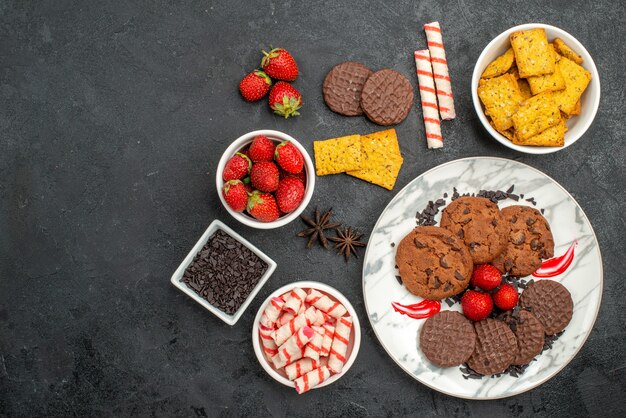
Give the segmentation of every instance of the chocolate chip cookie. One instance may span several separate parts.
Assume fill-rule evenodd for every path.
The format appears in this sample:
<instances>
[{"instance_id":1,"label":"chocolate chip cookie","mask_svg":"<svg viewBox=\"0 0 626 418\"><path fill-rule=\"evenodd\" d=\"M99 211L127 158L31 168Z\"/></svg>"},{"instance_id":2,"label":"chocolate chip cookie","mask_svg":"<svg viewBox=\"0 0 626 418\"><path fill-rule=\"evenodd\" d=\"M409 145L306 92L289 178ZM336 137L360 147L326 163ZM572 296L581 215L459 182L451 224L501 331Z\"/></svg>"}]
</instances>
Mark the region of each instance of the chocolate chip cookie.
<instances>
[{"instance_id":1,"label":"chocolate chip cookie","mask_svg":"<svg viewBox=\"0 0 626 418\"><path fill-rule=\"evenodd\" d=\"M541 265L543 259L554 257L554 239L547 221L538 210L527 206L515 205L504 208L501 212L508 230L508 238L505 250L493 260L492 264L504 273L508 272L515 276L527 276L536 271Z\"/></svg>"},{"instance_id":2,"label":"chocolate chip cookie","mask_svg":"<svg viewBox=\"0 0 626 418\"><path fill-rule=\"evenodd\" d=\"M341 63L332 68L326 76L323 83L323 93L324 101L331 110L339 114L347 116L353 116L362 115L363 111L360 104L362 90L366 80L373 72L364 65L360 63L352 61L347 62Z\"/></svg>"},{"instance_id":3,"label":"chocolate chip cookie","mask_svg":"<svg viewBox=\"0 0 626 418\"><path fill-rule=\"evenodd\" d=\"M482 264L490 262L501 253L506 247L508 227L504 224L504 219L497 205L488 199L480 197L460 197L448 205L443 211L440 225L449 230L468 246L474 264Z\"/></svg>"},{"instance_id":4,"label":"chocolate chip cookie","mask_svg":"<svg viewBox=\"0 0 626 418\"><path fill-rule=\"evenodd\" d=\"M476 335L473 324L460 313L452 311L443 311L427 319L424 323L420 333L420 347L425 356L433 363L441 367L450 367L460 365L466 362L472 354L474 350L476 339Z\"/></svg>"},{"instance_id":5,"label":"chocolate chip cookie","mask_svg":"<svg viewBox=\"0 0 626 418\"><path fill-rule=\"evenodd\" d=\"M466 246L449 231L443 228L431 226L424 226L416 228L405 237L397 247L396 261L402 281L408 290L412 293L427 299L438 300L460 293L468 286L473 267L471 256Z\"/></svg>"},{"instance_id":6,"label":"chocolate chip cookie","mask_svg":"<svg viewBox=\"0 0 626 418\"><path fill-rule=\"evenodd\" d=\"M544 327L546 335L554 335L564 330L571 320L573 313L573 303L570 292L561 284L553 280L542 280L532 283L524 290L520 298L520 305L528 309L534 314Z\"/></svg>"},{"instance_id":7,"label":"chocolate chip cookie","mask_svg":"<svg viewBox=\"0 0 626 418\"><path fill-rule=\"evenodd\" d=\"M474 351L467 363L470 368L476 372L485 375L501 373L507 369L512 363L515 357L517 350L517 344L516 337L507 324L499 320L488 318L478 322L474 323L477 339Z\"/></svg>"}]
</instances>

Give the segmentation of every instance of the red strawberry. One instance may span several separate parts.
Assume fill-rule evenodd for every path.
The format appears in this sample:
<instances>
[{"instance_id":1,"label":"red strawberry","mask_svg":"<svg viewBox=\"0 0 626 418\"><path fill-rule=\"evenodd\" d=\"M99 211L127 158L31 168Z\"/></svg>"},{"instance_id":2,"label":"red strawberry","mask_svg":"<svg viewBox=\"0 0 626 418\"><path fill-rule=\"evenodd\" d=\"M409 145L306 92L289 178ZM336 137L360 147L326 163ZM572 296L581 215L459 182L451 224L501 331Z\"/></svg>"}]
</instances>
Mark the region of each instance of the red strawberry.
<instances>
[{"instance_id":1,"label":"red strawberry","mask_svg":"<svg viewBox=\"0 0 626 418\"><path fill-rule=\"evenodd\" d=\"M247 212L255 218L263 222L271 222L275 220L279 217L279 210L276 201L272 195L268 193L263 193L259 191L255 191L248 197L247 208Z\"/></svg>"},{"instance_id":2,"label":"red strawberry","mask_svg":"<svg viewBox=\"0 0 626 418\"><path fill-rule=\"evenodd\" d=\"M239 85L239 89L244 99L249 102L257 101L263 98L269 91L272 83L271 80L265 72L258 70L254 70L254 71L245 76L241 81Z\"/></svg>"},{"instance_id":3,"label":"red strawberry","mask_svg":"<svg viewBox=\"0 0 626 418\"><path fill-rule=\"evenodd\" d=\"M293 81L298 77L298 67L294 59L290 53L284 49L280 48L271 49L269 52L262 51L264 55L261 64L262 69L271 77L278 80Z\"/></svg>"},{"instance_id":4,"label":"red strawberry","mask_svg":"<svg viewBox=\"0 0 626 418\"><path fill-rule=\"evenodd\" d=\"M301 107L302 103L302 98L300 92L290 84L279 80L272 88L269 95L269 105L276 115L284 116L286 118L300 115L298 111Z\"/></svg>"},{"instance_id":5,"label":"red strawberry","mask_svg":"<svg viewBox=\"0 0 626 418\"><path fill-rule=\"evenodd\" d=\"M282 169L293 174L299 173L302 171L304 163L304 159L297 147L288 141L284 141L276 147L274 158Z\"/></svg>"},{"instance_id":6,"label":"red strawberry","mask_svg":"<svg viewBox=\"0 0 626 418\"><path fill-rule=\"evenodd\" d=\"M278 183L279 185L275 195L279 209L285 213L291 212L299 206L304 196L305 190L304 184L298 179L294 177L286 177Z\"/></svg>"},{"instance_id":7,"label":"red strawberry","mask_svg":"<svg viewBox=\"0 0 626 418\"><path fill-rule=\"evenodd\" d=\"M252 193L255 189L252 187L250 177L248 177L250 176L246 177L242 180L245 188L248 193Z\"/></svg>"},{"instance_id":8,"label":"red strawberry","mask_svg":"<svg viewBox=\"0 0 626 418\"><path fill-rule=\"evenodd\" d=\"M507 283L503 283L500 287L493 295L493 300L495 304L499 309L504 310L508 310L512 309L517 305L519 296L517 291L513 285Z\"/></svg>"},{"instance_id":9,"label":"red strawberry","mask_svg":"<svg viewBox=\"0 0 626 418\"><path fill-rule=\"evenodd\" d=\"M274 153L276 146L274 142L263 135L259 135L254 138L250 146L249 151L249 156L253 162L264 161L273 161Z\"/></svg>"},{"instance_id":10,"label":"red strawberry","mask_svg":"<svg viewBox=\"0 0 626 418\"><path fill-rule=\"evenodd\" d=\"M224 181L235 180L241 179L249 173L251 169L252 164L250 160L247 156L239 152L229 159L224 168L222 177Z\"/></svg>"},{"instance_id":11,"label":"red strawberry","mask_svg":"<svg viewBox=\"0 0 626 418\"><path fill-rule=\"evenodd\" d=\"M475 321L479 321L488 317L491 313L493 309L493 302L491 297L489 294L476 291L470 290L465 293L461 299L461 303L464 315L469 319Z\"/></svg>"},{"instance_id":12,"label":"red strawberry","mask_svg":"<svg viewBox=\"0 0 626 418\"><path fill-rule=\"evenodd\" d=\"M278 169L273 162L261 161L253 164L250 175L252 186L257 189L264 192L273 192L277 190L279 182L279 174Z\"/></svg>"},{"instance_id":13,"label":"red strawberry","mask_svg":"<svg viewBox=\"0 0 626 418\"><path fill-rule=\"evenodd\" d=\"M500 285L502 278L502 274L497 268L489 264L475 265L470 282L472 286L478 287L486 291L494 289Z\"/></svg>"},{"instance_id":14,"label":"red strawberry","mask_svg":"<svg viewBox=\"0 0 626 418\"><path fill-rule=\"evenodd\" d=\"M243 182L239 180L230 180L224 184L223 189L223 195L230 208L237 212L242 212L246 209L248 198L248 193Z\"/></svg>"},{"instance_id":15,"label":"red strawberry","mask_svg":"<svg viewBox=\"0 0 626 418\"><path fill-rule=\"evenodd\" d=\"M283 169L279 167L279 180L281 180L287 177L293 177L298 179L301 180L304 185L306 185L306 175L304 170L303 170L298 173L289 173L287 172Z\"/></svg>"}]
</instances>

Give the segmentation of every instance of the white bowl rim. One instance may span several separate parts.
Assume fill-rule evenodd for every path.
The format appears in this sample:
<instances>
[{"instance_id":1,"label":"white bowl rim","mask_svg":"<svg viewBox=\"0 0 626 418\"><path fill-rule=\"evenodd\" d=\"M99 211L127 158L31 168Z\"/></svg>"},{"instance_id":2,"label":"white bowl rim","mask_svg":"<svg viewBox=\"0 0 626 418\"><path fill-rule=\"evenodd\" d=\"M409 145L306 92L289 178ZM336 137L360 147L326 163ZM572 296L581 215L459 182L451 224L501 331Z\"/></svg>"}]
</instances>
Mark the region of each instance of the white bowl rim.
<instances>
[{"instance_id":1,"label":"white bowl rim","mask_svg":"<svg viewBox=\"0 0 626 418\"><path fill-rule=\"evenodd\" d=\"M343 376L352 366L358 354L360 348L361 334L360 323L356 312L354 308L347 298L340 292L331 286L320 282L307 280L290 283L279 288L270 294L261 305L254 320L252 330L252 339L254 351L259 362L266 372L277 381L288 387L295 388L295 384L291 381L279 374L269 363L262 352L259 340L259 324L261 317L266 305L270 302L271 298L283 294L296 287L305 288L313 288L327 293L334 297L345 306L353 320L354 338L352 351L341 372L332 376L321 384L312 389L324 387L334 382Z\"/></svg>"},{"instance_id":2,"label":"white bowl rim","mask_svg":"<svg viewBox=\"0 0 626 418\"><path fill-rule=\"evenodd\" d=\"M248 226L259 229L272 229L284 226L298 217L304 210L310 201L313 194L315 183L315 169L312 161L306 149L295 139L291 136L281 131L263 129L249 132L241 136L231 143L221 156L216 171L216 191L224 208L238 221ZM247 141L251 141L254 137L259 135L264 135L270 138L278 139L282 141L288 140L294 144L302 154L304 158L307 180L305 188L305 194L302 201L297 209L290 213L272 222L262 222L244 214L233 211L226 202L221 192L224 182L222 179L223 168L230 157L237 151L242 148Z\"/></svg>"},{"instance_id":3,"label":"white bowl rim","mask_svg":"<svg viewBox=\"0 0 626 418\"><path fill-rule=\"evenodd\" d=\"M475 64L471 82L472 97L475 110L482 124L489 133L499 142L507 147L523 153L534 154L548 154L562 150L573 144L583 136L592 124L598 111L601 93L601 88L599 75L594 60L586 49L574 36L562 29L551 25L540 23L527 23L510 28L501 33L488 43L481 53ZM514 144L494 129L489 123L485 115L477 93L478 82L484 68L479 69L478 64L483 60L485 55L498 43L505 37L507 37L513 32L523 30L533 29L535 28L541 28L556 32L560 38L561 37L578 53L583 56L584 62L583 67L592 73L592 78L591 83L597 86L598 94L594 97L592 102L588 109L584 119L579 115L581 126L579 136L565 142L564 147L535 147L518 145Z\"/></svg>"},{"instance_id":4,"label":"white bowl rim","mask_svg":"<svg viewBox=\"0 0 626 418\"><path fill-rule=\"evenodd\" d=\"M277 263L253 244L218 219L214 219L209 225L205 231L191 249L174 273L170 280L173 285L203 307L230 326L234 326L245 312L260 290L266 283L277 267ZM195 257L204 246L208 240L218 229L223 231L241 243L261 259L268 264L268 268L257 284L252 290L244 302L234 314L228 314L211 304L182 282L182 278L184 273Z\"/></svg>"}]
</instances>

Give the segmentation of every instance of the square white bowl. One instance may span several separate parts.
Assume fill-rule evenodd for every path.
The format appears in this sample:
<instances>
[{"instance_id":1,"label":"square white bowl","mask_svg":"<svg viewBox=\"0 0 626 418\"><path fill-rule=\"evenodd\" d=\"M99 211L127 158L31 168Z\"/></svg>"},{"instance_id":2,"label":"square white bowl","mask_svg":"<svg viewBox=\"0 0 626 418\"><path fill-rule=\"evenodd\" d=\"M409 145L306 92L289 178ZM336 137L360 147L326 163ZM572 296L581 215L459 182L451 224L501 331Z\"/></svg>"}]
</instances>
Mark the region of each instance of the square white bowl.
<instances>
[{"instance_id":1,"label":"square white bowl","mask_svg":"<svg viewBox=\"0 0 626 418\"><path fill-rule=\"evenodd\" d=\"M584 47L575 37L563 30L547 24L531 23L513 27L503 32L495 38L484 48L477 61L474 68L471 84L473 104L480 121L493 138L507 147L524 153L535 154L546 154L559 151L571 145L581 138L591 125L598 110L601 92L599 75L592 57ZM543 28L550 43L556 38L560 38L571 48L584 59L582 67L591 73L592 78L581 98L581 114L573 117L567 121L568 130L565 134L564 147L545 147L516 145L493 128L486 117L482 104L478 96L478 83L483 72L489 63L502 54L510 47L509 37L515 31Z\"/></svg>"},{"instance_id":2,"label":"square white bowl","mask_svg":"<svg viewBox=\"0 0 626 418\"><path fill-rule=\"evenodd\" d=\"M179 266L171 278L171 283L180 290L223 321L232 326L238 321L259 291L267 281L278 265L274 261L252 244L216 218L210 225ZM195 257L204 246L208 240L217 230L222 230L249 249L268 265L268 268L257 284L237 311L232 315L227 314L211 304L199 295L182 281L184 273Z\"/></svg>"}]
</instances>

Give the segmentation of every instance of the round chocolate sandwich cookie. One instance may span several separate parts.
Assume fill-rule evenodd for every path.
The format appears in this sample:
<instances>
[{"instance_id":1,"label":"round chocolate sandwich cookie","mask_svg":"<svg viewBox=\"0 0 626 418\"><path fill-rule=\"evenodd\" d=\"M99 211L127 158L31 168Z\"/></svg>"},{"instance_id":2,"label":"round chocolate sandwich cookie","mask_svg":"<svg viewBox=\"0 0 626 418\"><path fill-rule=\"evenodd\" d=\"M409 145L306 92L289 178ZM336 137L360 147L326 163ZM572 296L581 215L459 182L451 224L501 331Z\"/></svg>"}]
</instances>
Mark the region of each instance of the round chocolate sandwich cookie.
<instances>
[{"instance_id":1,"label":"round chocolate sandwich cookie","mask_svg":"<svg viewBox=\"0 0 626 418\"><path fill-rule=\"evenodd\" d=\"M404 120L408 114L413 104L414 96L413 88L410 82L400 73L394 70L388 69L384 69L373 73L366 81L361 96L361 107L368 118L374 123L385 126L397 124Z\"/></svg>"},{"instance_id":2,"label":"round chocolate sandwich cookie","mask_svg":"<svg viewBox=\"0 0 626 418\"><path fill-rule=\"evenodd\" d=\"M512 364L521 366L529 363L542 351L544 344L544 339L545 331L543 326L539 320L529 311L522 309L516 308L517 312L508 312L497 318L507 323L517 338L517 351Z\"/></svg>"},{"instance_id":3,"label":"round chocolate sandwich cookie","mask_svg":"<svg viewBox=\"0 0 626 418\"><path fill-rule=\"evenodd\" d=\"M469 367L478 373L485 375L495 374L504 372L512 363L515 357L517 350L517 342L514 334L506 323L495 319L488 318L474 324L477 337L475 348L467 363Z\"/></svg>"},{"instance_id":4,"label":"round chocolate sandwich cookie","mask_svg":"<svg viewBox=\"0 0 626 418\"><path fill-rule=\"evenodd\" d=\"M443 211L440 225L449 230L463 241L469 248L474 264L480 264L489 263L505 249L508 229L497 205L488 199L480 197L460 197L448 205Z\"/></svg>"},{"instance_id":5,"label":"round chocolate sandwich cookie","mask_svg":"<svg viewBox=\"0 0 626 418\"><path fill-rule=\"evenodd\" d=\"M404 238L397 247L396 262L402 282L411 293L427 299L438 300L460 293L468 286L473 267L472 260L468 250L459 239L447 230L429 225L416 228Z\"/></svg>"},{"instance_id":6,"label":"round chocolate sandwich cookie","mask_svg":"<svg viewBox=\"0 0 626 418\"><path fill-rule=\"evenodd\" d=\"M541 265L543 259L554 257L554 240L548 223L538 210L527 206L515 205L502 209L501 213L509 230L507 244L505 250L492 261L493 265L503 272L516 276L527 276L536 271Z\"/></svg>"},{"instance_id":7,"label":"round chocolate sandwich cookie","mask_svg":"<svg viewBox=\"0 0 626 418\"><path fill-rule=\"evenodd\" d=\"M420 333L420 347L425 356L433 363L441 367L449 367L461 365L466 362L473 353L476 341L476 335L472 323L459 312L449 311L443 311L427 319L424 323Z\"/></svg>"},{"instance_id":8,"label":"round chocolate sandwich cookie","mask_svg":"<svg viewBox=\"0 0 626 418\"><path fill-rule=\"evenodd\" d=\"M552 280L542 280L532 283L524 290L520 298L520 305L528 309L534 314L544 327L546 335L554 335L564 330L571 320L573 313L573 303L570 292L561 284Z\"/></svg>"},{"instance_id":9,"label":"round chocolate sandwich cookie","mask_svg":"<svg viewBox=\"0 0 626 418\"><path fill-rule=\"evenodd\" d=\"M368 68L359 62L349 61L337 65L329 71L324 80L323 87L323 93L324 101L331 110L339 114L346 116L355 116L362 115L363 111L360 104L362 90L366 80L373 72Z\"/></svg>"}]
</instances>

